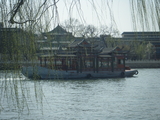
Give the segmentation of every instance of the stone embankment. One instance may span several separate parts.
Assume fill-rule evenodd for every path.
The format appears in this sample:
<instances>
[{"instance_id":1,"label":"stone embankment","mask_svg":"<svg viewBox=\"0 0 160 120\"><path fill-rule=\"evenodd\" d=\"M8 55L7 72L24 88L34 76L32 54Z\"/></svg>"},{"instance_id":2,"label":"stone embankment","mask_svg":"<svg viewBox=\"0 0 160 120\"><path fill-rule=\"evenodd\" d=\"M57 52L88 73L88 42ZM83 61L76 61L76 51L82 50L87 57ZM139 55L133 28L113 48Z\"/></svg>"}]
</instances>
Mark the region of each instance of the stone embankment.
<instances>
[{"instance_id":1,"label":"stone embankment","mask_svg":"<svg viewBox=\"0 0 160 120\"><path fill-rule=\"evenodd\" d=\"M134 61L126 60L126 66L128 66L132 68L160 68L160 60L138 60Z\"/></svg>"},{"instance_id":2,"label":"stone embankment","mask_svg":"<svg viewBox=\"0 0 160 120\"><path fill-rule=\"evenodd\" d=\"M19 61L15 62L11 61L2 62L1 60L0 65L0 70L17 70L21 68L21 66L24 66L22 65L26 66L30 66L31 65L32 66L37 65L40 63L37 61Z\"/></svg>"}]
</instances>

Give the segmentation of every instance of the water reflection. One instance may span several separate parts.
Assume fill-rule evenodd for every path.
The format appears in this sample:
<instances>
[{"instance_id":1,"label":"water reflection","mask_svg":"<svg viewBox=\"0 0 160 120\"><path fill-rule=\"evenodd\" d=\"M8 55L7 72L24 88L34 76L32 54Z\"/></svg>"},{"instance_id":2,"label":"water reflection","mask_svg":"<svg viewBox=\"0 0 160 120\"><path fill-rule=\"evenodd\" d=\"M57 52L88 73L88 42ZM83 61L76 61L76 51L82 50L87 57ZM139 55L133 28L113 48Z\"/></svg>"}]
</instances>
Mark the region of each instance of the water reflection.
<instances>
[{"instance_id":1,"label":"water reflection","mask_svg":"<svg viewBox=\"0 0 160 120\"><path fill-rule=\"evenodd\" d=\"M0 70L0 80L25 80L26 78L27 77L23 76L21 72L19 71L5 70L7 71L2 70L4 71Z\"/></svg>"}]
</instances>

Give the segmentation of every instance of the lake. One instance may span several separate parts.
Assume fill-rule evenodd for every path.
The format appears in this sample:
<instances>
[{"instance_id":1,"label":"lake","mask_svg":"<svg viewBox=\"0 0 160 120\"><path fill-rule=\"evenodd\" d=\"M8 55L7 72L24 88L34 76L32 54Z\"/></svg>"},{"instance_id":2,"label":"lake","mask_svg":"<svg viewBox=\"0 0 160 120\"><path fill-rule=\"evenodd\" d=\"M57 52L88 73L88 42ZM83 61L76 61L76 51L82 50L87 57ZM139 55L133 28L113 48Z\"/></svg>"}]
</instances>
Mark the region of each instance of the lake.
<instances>
[{"instance_id":1,"label":"lake","mask_svg":"<svg viewBox=\"0 0 160 120\"><path fill-rule=\"evenodd\" d=\"M139 120L137 119L146 120L159 120L160 118L160 69L138 69L139 73L137 77L123 78L101 79L61 80L30 80L21 75L18 71L0 71L0 119L17 119L48 120L54 119L55 120Z\"/></svg>"}]
</instances>

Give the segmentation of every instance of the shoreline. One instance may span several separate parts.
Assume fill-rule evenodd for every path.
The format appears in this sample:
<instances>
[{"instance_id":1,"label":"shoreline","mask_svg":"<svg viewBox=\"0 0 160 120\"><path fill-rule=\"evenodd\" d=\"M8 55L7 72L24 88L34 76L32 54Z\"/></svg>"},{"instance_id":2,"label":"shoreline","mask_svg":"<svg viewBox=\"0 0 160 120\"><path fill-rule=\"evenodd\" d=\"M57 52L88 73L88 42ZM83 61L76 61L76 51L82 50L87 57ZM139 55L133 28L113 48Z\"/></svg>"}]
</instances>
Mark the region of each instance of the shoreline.
<instances>
[{"instance_id":1,"label":"shoreline","mask_svg":"<svg viewBox=\"0 0 160 120\"><path fill-rule=\"evenodd\" d=\"M160 60L142 60L134 61L126 60L125 63L125 65L130 67L131 68L160 68ZM0 62L0 70L17 70L21 68L21 66L25 65L23 66L25 66L28 65L26 66L32 65L30 66L35 65L39 65L39 62L35 61L26 61L12 62L6 61L8 62Z\"/></svg>"},{"instance_id":2,"label":"shoreline","mask_svg":"<svg viewBox=\"0 0 160 120\"><path fill-rule=\"evenodd\" d=\"M126 66L128 66L132 68L160 68L160 60L155 61L157 60L139 60L137 61L127 61L125 62Z\"/></svg>"}]
</instances>

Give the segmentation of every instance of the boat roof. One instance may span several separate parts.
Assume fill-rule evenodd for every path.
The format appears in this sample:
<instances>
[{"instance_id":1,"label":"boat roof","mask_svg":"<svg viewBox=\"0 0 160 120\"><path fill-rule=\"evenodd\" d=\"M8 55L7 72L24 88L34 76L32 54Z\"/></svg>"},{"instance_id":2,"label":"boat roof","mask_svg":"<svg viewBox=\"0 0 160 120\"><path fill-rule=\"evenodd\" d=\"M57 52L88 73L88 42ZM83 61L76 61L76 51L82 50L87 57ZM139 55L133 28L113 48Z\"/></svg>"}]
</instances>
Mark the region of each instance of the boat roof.
<instances>
[{"instance_id":1,"label":"boat roof","mask_svg":"<svg viewBox=\"0 0 160 120\"><path fill-rule=\"evenodd\" d=\"M71 54L47 54L43 55L38 56L42 58L57 57L75 57L77 55Z\"/></svg>"},{"instance_id":2,"label":"boat roof","mask_svg":"<svg viewBox=\"0 0 160 120\"><path fill-rule=\"evenodd\" d=\"M109 57L113 57L110 55L100 55L98 56L104 58Z\"/></svg>"},{"instance_id":3,"label":"boat roof","mask_svg":"<svg viewBox=\"0 0 160 120\"><path fill-rule=\"evenodd\" d=\"M116 48L103 48L102 53L101 51L100 55L105 55L113 53L120 54L126 54L126 51L125 51L118 47L114 47Z\"/></svg>"},{"instance_id":4,"label":"boat roof","mask_svg":"<svg viewBox=\"0 0 160 120\"><path fill-rule=\"evenodd\" d=\"M70 47L75 47L79 46L84 47L91 47L91 45L84 39L75 39L72 43L67 46Z\"/></svg>"}]
</instances>

